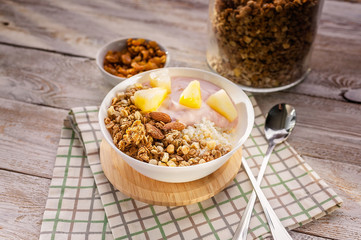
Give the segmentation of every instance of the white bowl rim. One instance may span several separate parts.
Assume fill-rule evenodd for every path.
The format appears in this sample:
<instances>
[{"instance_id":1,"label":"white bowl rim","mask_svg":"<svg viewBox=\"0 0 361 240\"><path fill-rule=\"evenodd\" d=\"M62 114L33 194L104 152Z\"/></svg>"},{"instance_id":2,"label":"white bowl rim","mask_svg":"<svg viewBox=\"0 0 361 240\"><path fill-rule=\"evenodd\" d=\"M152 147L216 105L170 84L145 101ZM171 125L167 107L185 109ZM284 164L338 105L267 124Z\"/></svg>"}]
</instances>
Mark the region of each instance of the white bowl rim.
<instances>
[{"instance_id":1,"label":"white bowl rim","mask_svg":"<svg viewBox=\"0 0 361 240\"><path fill-rule=\"evenodd\" d=\"M206 164L211 164L218 160L216 159L205 163L194 165L188 166L174 167L154 165L149 163L143 162L128 155L121 151L115 146L113 142L111 142L104 136L104 132L109 132L105 127L104 119L101 115L101 107L110 103L105 103L105 101L108 97L114 88L115 88L120 84L124 84L125 81L129 81L130 82L136 79L137 80L142 76L151 72L159 70L159 69L152 70L140 73L131 77L113 87L104 98L100 106L98 115L98 119L102 134L104 138L113 149L122 156L125 155L139 164L152 168L158 168L170 169L167 171L178 171L174 169L183 169L196 168ZM170 67L166 69L182 69L186 70L197 71L212 75L222 79L223 80L227 81L236 88L239 88L241 94L243 94L246 96L244 104L246 105L247 113L247 119L248 125L246 129L245 134L238 140L237 145L233 147L231 151L221 157L229 155L229 159L234 153L234 152L238 150L250 135L253 128L254 122L254 111L253 106L249 98L245 93L239 86L227 79L222 76L212 72L205 70L195 68L185 67Z\"/></svg>"},{"instance_id":2,"label":"white bowl rim","mask_svg":"<svg viewBox=\"0 0 361 240\"><path fill-rule=\"evenodd\" d=\"M147 38L137 37L125 37L123 38L119 38L108 42L99 49L96 54L96 64L102 73L105 74L110 77L114 77L115 78L123 81L129 78L124 78L111 74L104 70L104 69L101 63L100 54L110 45L117 42L125 41L129 39L144 39L147 41L155 41ZM170 55L168 49L163 45L158 42L157 41L158 46L162 49L163 49L166 54L167 58L165 64L163 68L159 68L157 69L162 69L168 67L170 60ZM132 77L135 76L134 74Z\"/></svg>"}]
</instances>

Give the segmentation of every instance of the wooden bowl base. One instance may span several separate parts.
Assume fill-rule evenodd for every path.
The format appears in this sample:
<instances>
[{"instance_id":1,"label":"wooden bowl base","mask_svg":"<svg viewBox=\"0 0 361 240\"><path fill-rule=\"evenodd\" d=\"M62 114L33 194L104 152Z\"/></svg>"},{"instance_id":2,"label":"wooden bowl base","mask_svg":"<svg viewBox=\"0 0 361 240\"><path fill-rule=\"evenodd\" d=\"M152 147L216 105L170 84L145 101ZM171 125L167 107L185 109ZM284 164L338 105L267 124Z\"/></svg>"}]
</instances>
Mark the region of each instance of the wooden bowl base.
<instances>
[{"instance_id":1,"label":"wooden bowl base","mask_svg":"<svg viewBox=\"0 0 361 240\"><path fill-rule=\"evenodd\" d=\"M218 193L222 190L234 179L240 168L242 156L242 149L240 149L222 166L218 170L203 178L194 181L183 183L170 183L158 181L145 176L141 174L128 165L103 138L100 149L100 158L103 170L110 183L121 192L132 198L152 205L175 206L187 205L199 202L210 198Z\"/></svg>"}]
</instances>

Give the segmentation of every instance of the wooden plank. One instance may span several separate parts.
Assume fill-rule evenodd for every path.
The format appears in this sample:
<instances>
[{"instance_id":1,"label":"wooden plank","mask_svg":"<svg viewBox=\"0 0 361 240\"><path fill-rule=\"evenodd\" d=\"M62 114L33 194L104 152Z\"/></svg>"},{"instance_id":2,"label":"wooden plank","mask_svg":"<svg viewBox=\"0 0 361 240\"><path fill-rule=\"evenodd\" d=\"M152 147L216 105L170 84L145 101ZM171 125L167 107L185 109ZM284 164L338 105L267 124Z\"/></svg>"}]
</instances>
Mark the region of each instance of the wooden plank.
<instances>
[{"instance_id":1,"label":"wooden plank","mask_svg":"<svg viewBox=\"0 0 361 240\"><path fill-rule=\"evenodd\" d=\"M361 58L361 35L360 31L361 27L361 4L354 4L335 1L326 1L323 10L320 26L316 40L311 62L312 72L303 83L292 89L288 90L290 92L295 92L313 96L319 96L339 100L343 100L341 93L349 89L356 89L361 88L361 70L360 66Z\"/></svg>"},{"instance_id":2,"label":"wooden plank","mask_svg":"<svg viewBox=\"0 0 361 240\"><path fill-rule=\"evenodd\" d=\"M63 121L67 114L65 110L44 107L0 98L0 160L1 164L0 169L14 171L36 176L51 178L58 144L60 137L60 133Z\"/></svg>"},{"instance_id":3,"label":"wooden plank","mask_svg":"<svg viewBox=\"0 0 361 240\"><path fill-rule=\"evenodd\" d=\"M162 43L169 48L171 55L171 66L187 66L207 69L205 58L207 36L206 29L208 14L208 1L152 1L151 5L141 1L126 1L121 3L97 1L88 2L84 0L75 2L61 1L53 2L29 0L25 2L5 1L0 7L0 36L0 42L23 45L61 52L82 55L94 58L98 48L106 42L118 37L131 36L141 36L154 39ZM361 4L327 0L325 2L319 30L311 65L314 70L303 83L289 91L339 100L343 100L339 93L350 88L361 88L361 69L358 64L361 60L361 36L360 31L361 13Z\"/></svg>"},{"instance_id":4,"label":"wooden plank","mask_svg":"<svg viewBox=\"0 0 361 240\"><path fill-rule=\"evenodd\" d=\"M295 231L291 231L290 234L293 239L294 240L323 240L328 239L330 238L325 238L312 235L301 233ZM270 239L272 239L271 237Z\"/></svg>"},{"instance_id":5,"label":"wooden plank","mask_svg":"<svg viewBox=\"0 0 361 240\"><path fill-rule=\"evenodd\" d=\"M361 225L361 210L359 206L361 199L361 192L360 194L361 185L359 173L361 172L361 167L350 164L345 164L341 162L337 163L333 161L309 157L304 157L307 162L329 185L332 188L337 192L344 202L342 207L329 215L323 217L302 227L297 228L291 231L291 236L295 239L361 239L361 234L359 226Z\"/></svg>"},{"instance_id":6,"label":"wooden plank","mask_svg":"<svg viewBox=\"0 0 361 240\"><path fill-rule=\"evenodd\" d=\"M314 222L312 222L300 228L295 229L295 231L328 238L339 239L361 239L361 234L360 230L361 222L360 215L361 217L361 210L360 206L361 202L361 184L360 177L361 167L350 164L323 159L308 157L304 157L305 159L310 165L320 176L323 179L330 185L343 200L344 202L342 207L331 214L321 218Z\"/></svg>"},{"instance_id":7,"label":"wooden plank","mask_svg":"<svg viewBox=\"0 0 361 240\"><path fill-rule=\"evenodd\" d=\"M172 57L172 66L183 65L197 67L201 66L205 67L206 63L197 60L204 59L207 20L208 16L208 2L184 1L180 2L176 1L166 2L160 0L154 1L150 5L148 2L130 1L119 3L115 1L94 1L90 3L84 0L76 2L70 1L51 2L30 0L25 2L5 1L0 7L0 22L6 23L0 26L0 41L12 44L16 44L80 55L94 58L98 49L102 45L116 38L138 36L153 39L161 43L170 49Z\"/></svg>"},{"instance_id":8,"label":"wooden plank","mask_svg":"<svg viewBox=\"0 0 361 240\"><path fill-rule=\"evenodd\" d=\"M46 202L50 180L48 179L0 170L0 194L1 198L0 203L0 239L6 239L10 240L21 239L38 239L44 210Z\"/></svg>"},{"instance_id":9,"label":"wooden plank","mask_svg":"<svg viewBox=\"0 0 361 240\"><path fill-rule=\"evenodd\" d=\"M30 0L26 1L12 1L6 0L0 9L2 18L0 19L2 23L0 39L4 42L55 50L61 52L74 53L94 58L97 48L107 40L121 36L128 36L145 35L171 41L166 43L179 50L184 49L178 46L188 46L194 49L205 50L206 28L208 16L208 1L166 1L156 0L149 4L145 1L124 1L120 3L113 1L94 1L90 3L84 0L75 2L66 1L56 2ZM325 4L322 17L320 34L329 36L337 34L345 38L352 36L360 37L358 33L350 30L358 25L360 4L353 4L346 2L331 1L327 0ZM202 43L192 47L193 43ZM190 37L187 42L183 40ZM156 29L157 33L151 31Z\"/></svg>"},{"instance_id":10,"label":"wooden plank","mask_svg":"<svg viewBox=\"0 0 361 240\"><path fill-rule=\"evenodd\" d=\"M0 46L0 63L1 67L0 72L0 80L1 82L0 95L4 98L31 103L67 109L77 106L90 105L99 105L106 94L112 87L104 81L95 65L95 61L84 58L69 57L57 54L2 45Z\"/></svg>"},{"instance_id":11,"label":"wooden plank","mask_svg":"<svg viewBox=\"0 0 361 240\"><path fill-rule=\"evenodd\" d=\"M361 105L341 102L339 101L306 96L304 95L280 92L282 93L264 94L260 94L256 95L256 99L263 113L266 114L270 108L276 104L283 102L289 103L295 107L297 114L297 122L294 131L288 141L301 155L313 156L318 158L329 159L336 162L341 162L353 164L360 166L361 150L360 146L361 138L361 125L356 123L360 122Z\"/></svg>"}]
</instances>

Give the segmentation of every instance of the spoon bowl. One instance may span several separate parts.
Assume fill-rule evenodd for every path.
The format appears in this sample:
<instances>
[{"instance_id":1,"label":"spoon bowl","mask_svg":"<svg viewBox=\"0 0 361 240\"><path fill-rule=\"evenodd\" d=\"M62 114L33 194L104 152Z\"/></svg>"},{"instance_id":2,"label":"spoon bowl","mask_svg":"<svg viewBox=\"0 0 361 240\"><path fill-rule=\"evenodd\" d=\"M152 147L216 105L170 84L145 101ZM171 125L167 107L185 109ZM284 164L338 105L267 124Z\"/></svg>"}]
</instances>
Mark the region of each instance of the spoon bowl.
<instances>
[{"instance_id":1,"label":"spoon bowl","mask_svg":"<svg viewBox=\"0 0 361 240\"><path fill-rule=\"evenodd\" d=\"M296 123L296 113L295 108L288 104L283 103L273 106L270 110L266 118L265 125L264 129L266 138L269 142L269 144L280 144L288 138Z\"/></svg>"}]
</instances>

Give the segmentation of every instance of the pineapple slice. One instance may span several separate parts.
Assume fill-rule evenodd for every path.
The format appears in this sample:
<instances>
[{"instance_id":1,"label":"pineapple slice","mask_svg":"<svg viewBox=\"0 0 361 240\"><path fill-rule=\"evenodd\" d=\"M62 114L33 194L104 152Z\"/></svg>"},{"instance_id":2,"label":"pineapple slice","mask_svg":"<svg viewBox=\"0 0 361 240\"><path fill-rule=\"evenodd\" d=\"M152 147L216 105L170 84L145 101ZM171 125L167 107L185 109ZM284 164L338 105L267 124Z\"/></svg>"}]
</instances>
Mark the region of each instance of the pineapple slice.
<instances>
[{"instance_id":1,"label":"pineapple slice","mask_svg":"<svg viewBox=\"0 0 361 240\"><path fill-rule=\"evenodd\" d=\"M169 73L167 69L163 69L155 72L151 72L149 75L150 79L150 85L153 87L160 87L166 89L169 94L171 91L171 79Z\"/></svg>"},{"instance_id":2,"label":"pineapple slice","mask_svg":"<svg viewBox=\"0 0 361 240\"><path fill-rule=\"evenodd\" d=\"M163 102L167 95L167 90L163 88L157 87L156 88L152 88L143 90L136 91L134 95L134 104L143 111L148 112L152 111L156 111L161 104Z\"/></svg>"},{"instance_id":3,"label":"pineapple slice","mask_svg":"<svg viewBox=\"0 0 361 240\"><path fill-rule=\"evenodd\" d=\"M238 114L236 109L233 103L228 95L225 91L226 90L221 89L209 97L206 102L210 107L219 113L231 122L237 118Z\"/></svg>"},{"instance_id":4,"label":"pineapple slice","mask_svg":"<svg viewBox=\"0 0 361 240\"><path fill-rule=\"evenodd\" d=\"M202 101L201 96L200 85L199 81L193 79L183 91L180 97L179 102L181 104L188 107L193 108L200 108L201 106Z\"/></svg>"}]
</instances>

